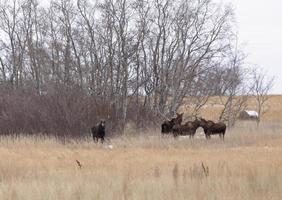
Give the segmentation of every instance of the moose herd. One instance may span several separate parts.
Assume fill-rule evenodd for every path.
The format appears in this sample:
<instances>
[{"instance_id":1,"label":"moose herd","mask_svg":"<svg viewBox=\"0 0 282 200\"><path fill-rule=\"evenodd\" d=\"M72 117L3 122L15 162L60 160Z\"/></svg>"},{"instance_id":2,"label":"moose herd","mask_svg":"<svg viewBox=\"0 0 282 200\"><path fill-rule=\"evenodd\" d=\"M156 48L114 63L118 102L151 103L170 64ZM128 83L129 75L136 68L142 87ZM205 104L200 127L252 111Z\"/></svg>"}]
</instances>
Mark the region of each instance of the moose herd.
<instances>
[{"instance_id":1,"label":"moose herd","mask_svg":"<svg viewBox=\"0 0 282 200\"><path fill-rule=\"evenodd\" d=\"M176 113L176 117L169 120L164 121L161 125L161 131L162 135L169 134L173 134L174 137L181 136L187 136L187 135L191 138L193 138L198 128L201 127L203 128L205 135L207 139L210 139L212 134L213 135L218 134L221 139L224 140L224 136L226 131L226 125L222 122L220 122L216 123L210 120L206 120L202 118L197 118L193 121L189 121L183 124L182 125L183 115L185 113L178 114L180 113ZM94 142L98 142L100 138L102 143L104 142L105 132L105 120L101 120L99 123L91 128L92 135Z\"/></svg>"},{"instance_id":2,"label":"moose herd","mask_svg":"<svg viewBox=\"0 0 282 200\"><path fill-rule=\"evenodd\" d=\"M210 120L206 120L202 118L198 119L197 116L194 121L189 121L183 124L182 123L183 114L185 113L180 114L179 115L178 112L176 117L169 120L164 121L161 126L161 132L163 135L172 133L174 137L176 137L182 135L189 135L190 138L193 138L198 128L201 127L203 128L206 138L209 139L211 138L211 135L219 134L219 136L223 141L226 130L226 125L222 122L220 122L216 123Z\"/></svg>"}]
</instances>

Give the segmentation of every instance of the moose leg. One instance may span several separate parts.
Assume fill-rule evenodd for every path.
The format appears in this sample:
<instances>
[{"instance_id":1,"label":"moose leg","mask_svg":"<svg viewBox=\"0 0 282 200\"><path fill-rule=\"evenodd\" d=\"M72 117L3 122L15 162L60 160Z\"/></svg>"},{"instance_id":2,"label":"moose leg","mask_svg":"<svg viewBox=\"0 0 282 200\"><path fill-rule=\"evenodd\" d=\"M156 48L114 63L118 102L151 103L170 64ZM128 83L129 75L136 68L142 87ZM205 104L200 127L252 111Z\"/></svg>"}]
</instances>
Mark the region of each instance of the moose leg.
<instances>
[{"instance_id":1,"label":"moose leg","mask_svg":"<svg viewBox=\"0 0 282 200\"><path fill-rule=\"evenodd\" d=\"M173 128L172 133L175 139L178 135L179 135L180 131L179 129L174 129Z\"/></svg>"},{"instance_id":2,"label":"moose leg","mask_svg":"<svg viewBox=\"0 0 282 200\"><path fill-rule=\"evenodd\" d=\"M224 134L225 133L221 132L219 134L220 139L223 140L224 140Z\"/></svg>"},{"instance_id":3,"label":"moose leg","mask_svg":"<svg viewBox=\"0 0 282 200\"><path fill-rule=\"evenodd\" d=\"M191 134L193 140L195 133L196 135L196 131L193 131Z\"/></svg>"},{"instance_id":4,"label":"moose leg","mask_svg":"<svg viewBox=\"0 0 282 200\"><path fill-rule=\"evenodd\" d=\"M189 135L190 140L192 138L193 140L194 136L193 132L190 132Z\"/></svg>"},{"instance_id":5,"label":"moose leg","mask_svg":"<svg viewBox=\"0 0 282 200\"><path fill-rule=\"evenodd\" d=\"M165 136L169 135L169 132L162 132L161 135L163 137L167 137Z\"/></svg>"},{"instance_id":6,"label":"moose leg","mask_svg":"<svg viewBox=\"0 0 282 200\"><path fill-rule=\"evenodd\" d=\"M189 137L190 140L192 137L192 132L189 131L188 133Z\"/></svg>"},{"instance_id":7,"label":"moose leg","mask_svg":"<svg viewBox=\"0 0 282 200\"><path fill-rule=\"evenodd\" d=\"M224 142L224 138L225 134L223 131L222 135L222 139Z\"/></svg>"},{"instance_id":8,"label":"moose leg","mask_svg":"<svg viewBox=\"0 0 282 200\"><path fill-rule=\"evenodd\" d=\"M163 137L166 131L165 126L163 123L161 126L161 134Z\"/></svg>"}]
</instances>

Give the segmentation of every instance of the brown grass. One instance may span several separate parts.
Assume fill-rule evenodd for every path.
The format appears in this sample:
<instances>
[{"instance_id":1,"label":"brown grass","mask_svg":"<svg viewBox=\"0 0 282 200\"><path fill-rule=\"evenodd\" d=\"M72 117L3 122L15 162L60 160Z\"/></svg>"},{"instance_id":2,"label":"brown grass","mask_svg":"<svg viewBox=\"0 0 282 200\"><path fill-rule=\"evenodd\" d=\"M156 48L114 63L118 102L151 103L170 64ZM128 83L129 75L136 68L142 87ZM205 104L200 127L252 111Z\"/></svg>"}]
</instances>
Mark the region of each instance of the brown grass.
<instances>
[{"instance_id":1,"label":"brown grass","mask_svg":"<svg viewBox=\"0 0 282 200\"><path fill-rule=\"evenodd\" d=\"M171 137L162 138L157 135L151 134L144 136L118 137L113 139L109 142L113 145L113 149L109 148L108 144L96 145L89 139L85 141L69 141L65 145L53 138L31 137L12 138L8 137L1 137L0 144L0 199L80 199L152 199L156 200L171 199L282 199L282 137L281 133L282 128L281 124L264 124L258 129L252 124L244 123L232 130L228 131L224 142L217 137L213 137L210 141L206 141L200 130L195 139L182 138L175 140ZM82 164L80 168L75 160Z\"/></svg>"},{"instance_id":2,"label":"brown grass","mask_svg":"<svg viewBox=\"0 0 282 200\"><path fill-rule=\"evenodd\" d=\"M200 129L193 140L183 137L175 140L171 137L160 137L158 128L146 134L135 134L135 127L128 125L125 136L113 138L106 144L94 144L90 138L84 141L68 141L64 143L53 138L35 137L0 137L0 199L47 199L90 199L138 199L142 200L186 199L282 199L282 123L282 96L272 96L266 106L268 111L263 117L263 122L258 129L254 122L241 122L233 129L228 131L224 142L215 136L208 142ZM213 97L202 111L202 115L207 118L216 120L221 110L218 97ZM255 101L253 97L248 100L249 109L255 109Z\"/></svg>"}]
</instances>

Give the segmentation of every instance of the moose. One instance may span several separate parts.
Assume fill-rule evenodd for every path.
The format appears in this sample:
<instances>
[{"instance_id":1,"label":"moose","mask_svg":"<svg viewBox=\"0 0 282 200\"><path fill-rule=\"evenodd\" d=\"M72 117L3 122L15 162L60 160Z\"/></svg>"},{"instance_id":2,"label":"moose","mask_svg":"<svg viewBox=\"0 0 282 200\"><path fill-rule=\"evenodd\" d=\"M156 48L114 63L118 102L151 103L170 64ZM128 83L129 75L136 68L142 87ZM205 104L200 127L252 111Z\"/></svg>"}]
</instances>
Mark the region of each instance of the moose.
<instances>
[{"instance_id":1,"label":"moose","mask_svg":"<svg viewBox=\"0 0 282 200\"><path fill-rule=\"evenodd\" d=\"M167 120L162 123L161 127L161 131L162 135L171 133L173 130L173 126L176 125L181 124L182 122L182 118L184 113L178 114L177 112L176 114L177 115L176 117L171 119L172 120Z\"/></svg>"},{"instance_id":2,"label":"moose","mask_svg":"<svg viewBox=\"0 0 282 200\"><path fill-rule=\"evenodd\" d=\"M101 120L98 124L92 127L91 130L94 142L98 142L99 139L101 139L101 143L105 142L104 141L105 133L105 120Z\"/></svg>"},{"instance_id":3,"label":"moose","mask_svg":"<svg viewBox=\"0 0 282 200\"><path fill-rule=\"evenodd\" d=\"M197 117L194 121L189 121L184 124L183 125L179 124L174 125L172 129L174 137L177 137L179 135L189 135L189 138L193 138L195 134L197 129L198 129L199 126L200 128L200 122Z\"/></svg>"},{"instance_id":4,"label":"moose","mask_svg":"<svg viewBox=\"0 0 282 200\"><path fill-rule=\"evenodd\" d=\"M224 136L226 131L226 127L225 123L221 122L216 123L210 120L208 120L208 121L202 118L200 118L200 120L199 124L204 130L205 135L207 139L210 139L211 137L211 135L219 134L219 137L223 140L224 140Z\"/></svg>"}]
</instances>

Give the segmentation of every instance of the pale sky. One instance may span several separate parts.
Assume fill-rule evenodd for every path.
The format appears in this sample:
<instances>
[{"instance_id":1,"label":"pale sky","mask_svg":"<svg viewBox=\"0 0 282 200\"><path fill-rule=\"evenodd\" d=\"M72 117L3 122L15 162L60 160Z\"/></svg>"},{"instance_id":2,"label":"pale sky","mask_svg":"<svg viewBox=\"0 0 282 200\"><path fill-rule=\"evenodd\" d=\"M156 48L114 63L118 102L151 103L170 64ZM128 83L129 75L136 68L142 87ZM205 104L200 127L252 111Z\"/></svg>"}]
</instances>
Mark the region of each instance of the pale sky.
<instances>
[{"instance_id":1,"label":"pale sky","mask_svg":"<svg viewBox=\"0 0 282 200\"><path fill-rule=\"evenodd\" d=\"M235 12L239 35L239 39L241 43L245 43L244 48L248 56L246 62L248 64L252 65L256 64L260 66L271 76L275 76L275 82L271 93L276 94L282 94L282 0L223 0L223 2L231 2L235 9Z\"/></svg>"}]
</instances>

